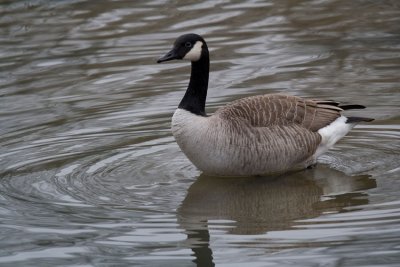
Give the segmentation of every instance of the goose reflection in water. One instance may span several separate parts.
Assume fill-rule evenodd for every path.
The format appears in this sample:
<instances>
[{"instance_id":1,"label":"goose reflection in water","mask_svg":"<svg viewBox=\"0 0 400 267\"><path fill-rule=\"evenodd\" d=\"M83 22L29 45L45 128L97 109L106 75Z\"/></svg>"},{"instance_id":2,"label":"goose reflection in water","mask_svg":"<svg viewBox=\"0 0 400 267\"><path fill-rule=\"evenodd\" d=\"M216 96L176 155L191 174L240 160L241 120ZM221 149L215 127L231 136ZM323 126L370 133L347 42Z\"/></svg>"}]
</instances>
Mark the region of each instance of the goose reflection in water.
<instances>
[{"instance_id":1,"label":"goose reflection in water","mask_svg":"<svg viewBox=\"0 0 400 267\"><path fill-rule=\"evenodd\" d=\"M377 187L375 180L366 175L350 176L320 164L316 168L277 177L229 178L224 178L201 176L194 182L188 190L187 195L178 210L179 225L185 229L189 243L195 255L195 262L200 266L213 266L212 253L209 242L208 221L224 220L228 224L227 231L231 234L250 235L264 234L269 231L289 229L296 224L297 220L317 217L326 212L342 212L345 207L368 204L368 195L361 191Z\"/></svg>"}]
</instances>

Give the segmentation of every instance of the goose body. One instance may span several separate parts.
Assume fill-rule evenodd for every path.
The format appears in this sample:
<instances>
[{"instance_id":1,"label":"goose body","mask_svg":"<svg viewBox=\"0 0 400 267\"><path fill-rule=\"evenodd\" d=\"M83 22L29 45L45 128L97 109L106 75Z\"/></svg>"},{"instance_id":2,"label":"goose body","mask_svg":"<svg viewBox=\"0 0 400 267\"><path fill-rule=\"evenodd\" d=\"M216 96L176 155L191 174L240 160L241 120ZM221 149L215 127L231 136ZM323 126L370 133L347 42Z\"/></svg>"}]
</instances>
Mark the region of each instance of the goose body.
<instances>
[{"instance_id":1,"label":"goose body","mask_svg":"<svg viewBox=\"0 0 400 267\"><path fill-rule=\"evenodd\" d=\"M340 106L338 102L306 99L300 97L281 94L269 94L247 97L234 101L219 109L212 116L207 116L205 112L205 104L208 86L209 64L209 54L207 45L201 36L194 34L186 34L176 40L173 49L157 62L161 62L176 59L186 59L191 61L192 65L190 82L187 90L172 118L172 133L180 148L193 164L206 174L228 176L263 175L274 174L303 169L316 163L317 158L329 149L358 123L362 121L371 121L371 118L347 117L341 115L342 110L365 107L360 105L352 105Z\"/></svg>"}]
</instances>

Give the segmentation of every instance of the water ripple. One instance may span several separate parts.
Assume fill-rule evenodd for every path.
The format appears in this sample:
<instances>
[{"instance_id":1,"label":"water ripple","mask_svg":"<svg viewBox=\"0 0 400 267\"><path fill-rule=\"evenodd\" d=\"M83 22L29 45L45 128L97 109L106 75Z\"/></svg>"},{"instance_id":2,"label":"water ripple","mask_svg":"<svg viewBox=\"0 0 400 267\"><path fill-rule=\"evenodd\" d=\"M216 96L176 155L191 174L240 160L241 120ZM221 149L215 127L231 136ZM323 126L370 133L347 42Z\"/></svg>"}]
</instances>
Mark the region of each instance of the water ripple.
<instances>
[{"instance_id":1,"label":"water ripple","mask_svg":"<svg viewBox=\"0 0 400 267\"><path fill-rule=\"evenodd\" d=\"M398 263L399 209L399 130L400 102L398 86L399 52L399 10L397 1L385 0L378 2L329 0L325 1L271 1L267 3L249 0L238 3L227 1L207 1L179 4L173 1L110 1L100 4L94 1L21 0L17 1L2 1L0 11L0 135L0 261L2 266L90 266L94 265L187 266L193 259L199 264L262 266L338 266L388 265ZM356 102L369 107L351 114L376 118L373 123L360 125L320 160L315 169L277 178L220 179L201 175L180 151L170 132L170 118L184 92L189 76L189 63L155 64L156 59L171 47L172 41L183 32L203 33L211 49L211 69L207 111L211 113L217 108L239 97L274 92L337 100L346 103Z\"/></svg>"}]
</instances>

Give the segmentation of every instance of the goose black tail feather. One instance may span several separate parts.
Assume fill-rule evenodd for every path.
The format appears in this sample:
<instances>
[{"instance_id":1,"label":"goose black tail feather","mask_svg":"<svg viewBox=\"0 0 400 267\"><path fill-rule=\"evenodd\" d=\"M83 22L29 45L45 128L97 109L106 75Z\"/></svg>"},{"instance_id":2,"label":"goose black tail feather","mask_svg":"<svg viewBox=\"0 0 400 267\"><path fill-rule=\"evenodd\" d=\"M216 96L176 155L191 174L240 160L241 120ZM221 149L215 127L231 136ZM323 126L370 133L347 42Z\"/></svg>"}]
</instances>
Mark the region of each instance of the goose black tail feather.
<instances>
[{"instance_id":1,"label":"goose black tail feather","mask_svg":"<svg viewBox=\"0 0 400 267\"><path fill-rule=\"evenodd\" d=\"M347 119L346 123L351 123L366 122L370 122L374 120L373 118L357 117L347 117Z\"/></svg>"},{"instance_id":2,"label":"goose black tail feather","mask_svg":"<svg viewBox=\"0 0 400 267\"><path fill-rule=\"evenodd\" d=\"M340 105L338 106L344 110L357 109L365 109L366 107L362 105L354 104L350 104L352 105Z\"/></svg>"}]
</instances>

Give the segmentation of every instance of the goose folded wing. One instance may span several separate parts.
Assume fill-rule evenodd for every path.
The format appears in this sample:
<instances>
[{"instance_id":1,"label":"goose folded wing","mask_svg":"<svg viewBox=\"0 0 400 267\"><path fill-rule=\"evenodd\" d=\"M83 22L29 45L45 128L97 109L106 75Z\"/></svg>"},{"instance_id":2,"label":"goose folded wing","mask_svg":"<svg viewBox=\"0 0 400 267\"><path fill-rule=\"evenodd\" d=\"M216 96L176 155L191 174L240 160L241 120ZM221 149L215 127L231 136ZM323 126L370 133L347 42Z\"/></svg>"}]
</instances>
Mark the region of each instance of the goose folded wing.
<instances>
[{"instance_id":1,"label":"goose folded wing","mask_svg":"<svg viewBox=\"0 0 400 267\"><path fill-rule=\"evenodd\" d=\"M294 96L279 94L265 94L241 99L233 102L218 110L215 114L227 120L240 120L254 127L286 126L295 125L309 130L315 132L328 125L341 116L342 109L337 102L326 100L316 100L306 99Z\"/></svg>"}]
</instances>

